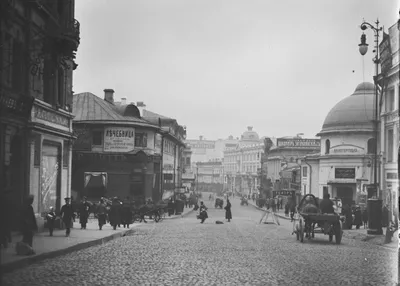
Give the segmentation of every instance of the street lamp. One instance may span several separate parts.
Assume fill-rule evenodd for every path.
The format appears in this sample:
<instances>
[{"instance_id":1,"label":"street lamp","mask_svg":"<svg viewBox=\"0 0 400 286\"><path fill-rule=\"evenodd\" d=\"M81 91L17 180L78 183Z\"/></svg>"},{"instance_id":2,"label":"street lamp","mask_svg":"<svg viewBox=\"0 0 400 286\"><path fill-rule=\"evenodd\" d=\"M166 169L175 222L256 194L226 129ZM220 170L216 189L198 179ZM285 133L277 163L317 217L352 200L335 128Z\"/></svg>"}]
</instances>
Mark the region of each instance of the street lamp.
<instances>
[{"instance_id":1,"label":"street lamp","mask_svg":"<svg viewBox=\"0 0 400 286\"><path fill-rule=\"evenodd\" d=\"M375 41L375 48L373 51L375 54L373 61L375 65L375 75L374 80L375 92L374 125L374 135L375 139L374 154L374 193L377 199L378 200L369 200L370 204L369 203L370 208L368 212L371 219L368 226L367 234L382 234L382 225L381 221L382 207L382 201L380 200L381 194L378 190L378 184L377 180L378 172L378 139L379 135L378 130L379 118L378 109L379 111L378 98L378 83L377 83L379 72L379 65L380 61L379 56L379 35L383 28L379 26L379 20L376 19L375 26L363 20L363 21L360 27L362 31L368 30L368 28L374 31ZM367 53L368 49L368 45L366 42L366 36L363 31L361 38L361 42L359 45L359 53L363 56Z\"/></svg>"}]
</instances>

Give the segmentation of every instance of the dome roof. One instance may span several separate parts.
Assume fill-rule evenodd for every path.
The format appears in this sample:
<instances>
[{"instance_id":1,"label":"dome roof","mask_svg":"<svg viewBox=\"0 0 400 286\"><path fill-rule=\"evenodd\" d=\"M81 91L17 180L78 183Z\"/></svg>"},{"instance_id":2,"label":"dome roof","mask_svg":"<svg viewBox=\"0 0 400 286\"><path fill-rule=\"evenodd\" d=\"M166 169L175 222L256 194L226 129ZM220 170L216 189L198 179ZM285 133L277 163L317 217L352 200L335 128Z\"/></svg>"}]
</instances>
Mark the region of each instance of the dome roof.
<instances>
[{"instance_id":1,"label":"dome roof","mask_svg":"<svg viewBox=\"0 0 400 286\"><path fill-rule=\"evenodd\" d=\"M241 137L241 141L259 141L259 136L257 132L253 131L252 132L253 127L249 126L247 131L244 132Z\"/></svg>"},{"instance_id":2,"label":"dome roof","mask_svg":"<svg viewBox=\"0 0 400 286\"><path fill-rule=\"evenodd\" d=\"M324 133L340 131L373 131L374 105L374 100L375 88L374 84L367 82L363 82L357 86L353 94L343 99L332 108L326 117L321 132L316 136L319 136Z\"/></svg>"}]
</instances>

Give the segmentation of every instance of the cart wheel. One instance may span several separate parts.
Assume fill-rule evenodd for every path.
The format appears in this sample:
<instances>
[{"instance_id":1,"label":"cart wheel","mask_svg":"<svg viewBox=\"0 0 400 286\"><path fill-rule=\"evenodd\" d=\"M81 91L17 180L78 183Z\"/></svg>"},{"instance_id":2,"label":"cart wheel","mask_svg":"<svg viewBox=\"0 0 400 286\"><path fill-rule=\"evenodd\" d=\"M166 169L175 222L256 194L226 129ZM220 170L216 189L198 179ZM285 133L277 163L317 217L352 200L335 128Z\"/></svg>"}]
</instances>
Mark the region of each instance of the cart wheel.
<instances>
[{"instance_id":1,"label":"cart wheel","mask_svg":"<svg viewBox=\"0 0 400 286\"><path fill-rule=\"evenodd\" d=\"M300 219L299 222L299 230L300 234L299 232L300 240L302 242L304 242L304 224L302 219Z\"/></svg>"},{"instance_id":2,"label":"cart wheel","mask_svg":"<svg viewBox=\"0 0 400 286\"><path fill-rule=\"evenodd\" d=\"M336 226L335 229L335 238L336 244L340 244L341 242L343 232L342 229L342 223L343 222L339 221Z\"/></svg>"}]
</instances>

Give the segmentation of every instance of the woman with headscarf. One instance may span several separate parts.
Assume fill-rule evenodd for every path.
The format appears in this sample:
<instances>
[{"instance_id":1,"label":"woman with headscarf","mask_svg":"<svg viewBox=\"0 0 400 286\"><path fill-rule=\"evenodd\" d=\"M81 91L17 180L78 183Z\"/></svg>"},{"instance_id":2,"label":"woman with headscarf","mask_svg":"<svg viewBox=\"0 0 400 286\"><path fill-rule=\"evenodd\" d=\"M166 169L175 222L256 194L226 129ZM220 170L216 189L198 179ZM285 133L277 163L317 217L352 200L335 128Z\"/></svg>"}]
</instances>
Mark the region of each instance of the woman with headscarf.
<instances>
[{"instance_id":1,"label":"woman with headscarf","mask_svg":"<svg viewBox=\"0 0 400 286\"><path fill-rule=\"evenodd\" d=\"M229 200L230 199L227 199L227 203L225 207L226 213L225 212L225 217L228 221L229 223L232 218L231 208L231 204Z\"/></svg>"}]
</instances>

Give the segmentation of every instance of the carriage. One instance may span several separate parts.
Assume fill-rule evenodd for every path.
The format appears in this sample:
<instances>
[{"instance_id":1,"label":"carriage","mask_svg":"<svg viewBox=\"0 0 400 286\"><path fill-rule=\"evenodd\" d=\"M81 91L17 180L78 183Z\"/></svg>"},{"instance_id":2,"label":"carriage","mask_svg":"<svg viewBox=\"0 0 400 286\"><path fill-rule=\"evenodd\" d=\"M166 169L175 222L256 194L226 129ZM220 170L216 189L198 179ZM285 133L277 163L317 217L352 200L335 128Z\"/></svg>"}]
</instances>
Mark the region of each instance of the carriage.
<instances>
[{"instance_id":1,"label":"carriage","mask_svg":"<svg viewBox=\"0 0 400 286\"><path fill-rule=\"evenodd\" d=\"M215 208L216 208L220 207L222 210L223 206L223 202L224 203L223 199L219 198L216 198L215 203Z\"/></svg>"},{"instance_id":2,"label":"carriage","mask_svg":"<svg viewBox=\"0 0 400 286\"><path fill-rule=\"evenodd\" d=\"M342 239L343 231L343 218L339 215L335 213L333 214L327 214L319 212L310 212L305 206L308 197L311 202L311 203L318 207L318 202L314 195L310 194L306 194L301 201L298 207L298 211L297 216L293 223L293 234L296 234L296 238L302 242L304 241L304 237L311 239L315 237L315 233L322 233L329 236L329 242L332 242L334 235L336 244L340 244Z\"/></svg>"}]
</instances>

